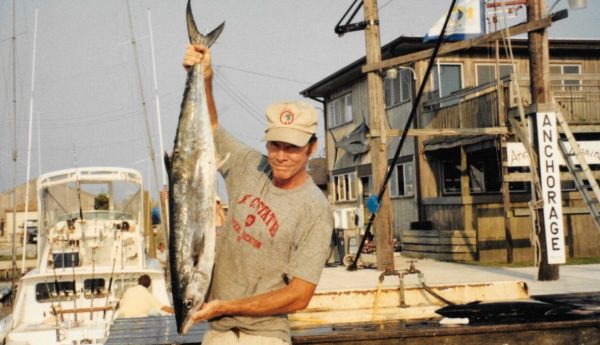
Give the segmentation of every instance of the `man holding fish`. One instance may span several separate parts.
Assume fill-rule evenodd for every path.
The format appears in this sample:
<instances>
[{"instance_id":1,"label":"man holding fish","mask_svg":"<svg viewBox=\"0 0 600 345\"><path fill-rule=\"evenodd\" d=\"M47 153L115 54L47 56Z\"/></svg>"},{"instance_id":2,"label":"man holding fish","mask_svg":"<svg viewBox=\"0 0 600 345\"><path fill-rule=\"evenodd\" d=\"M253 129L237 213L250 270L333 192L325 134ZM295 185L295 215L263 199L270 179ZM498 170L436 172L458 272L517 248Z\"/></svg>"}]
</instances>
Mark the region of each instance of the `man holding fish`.
<instances>
[{"instance_id":1,"label":"man holding fish","mask_svg":"<svg viewBox=\"0 0 600 345\"><path fill-rule=\"evenodd\" d=\"M306 308L313 295L328 254L333 222L331 209L328 200L314 183L306 170L309 158L317 148L317 114L313 106L301 101L275 102L266 109L267 125L264 138L267 150L266 156L238 141L218 124L216 107L212 94L212 72L210 51L205 45L189 44L186 50L183 64L186 70L201 62L204 70L205 95L212 126L217 156L231 154L219 169L226 182L230 206L225 223L217 240L214 271L208 301L191 318L196 322L209 320L209 327L202 344L285 344L291 342L290 332L287 314Z\"/></svg>"}]
</instances>

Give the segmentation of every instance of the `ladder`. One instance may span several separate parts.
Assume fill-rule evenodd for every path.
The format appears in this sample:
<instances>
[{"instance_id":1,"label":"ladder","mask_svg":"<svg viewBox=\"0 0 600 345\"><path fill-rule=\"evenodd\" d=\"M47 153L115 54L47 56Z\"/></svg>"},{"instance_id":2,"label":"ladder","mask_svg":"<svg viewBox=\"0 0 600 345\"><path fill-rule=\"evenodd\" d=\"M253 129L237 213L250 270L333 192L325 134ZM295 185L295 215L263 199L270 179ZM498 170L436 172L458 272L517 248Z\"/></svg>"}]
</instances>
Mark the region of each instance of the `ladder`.
<instances>
[{"instance_id":1,"label":"ladder","mask_svg":"<svg viewBox=\"0 0 600 345\"><path fill-rule=\"evenodd\" d=\"M574 179L577 188L582 195L585 203L589 209L594 220L600 231L600 188L589 166L586 162L584 157L580 150L575 138L562 114L558 105L554 106L557 110L556 114L558 125L561 127L564 138L558 137L558 146L564 156L565 162ZM569 142L570 148L565 145Z\"/></svg>"}]
</instances>

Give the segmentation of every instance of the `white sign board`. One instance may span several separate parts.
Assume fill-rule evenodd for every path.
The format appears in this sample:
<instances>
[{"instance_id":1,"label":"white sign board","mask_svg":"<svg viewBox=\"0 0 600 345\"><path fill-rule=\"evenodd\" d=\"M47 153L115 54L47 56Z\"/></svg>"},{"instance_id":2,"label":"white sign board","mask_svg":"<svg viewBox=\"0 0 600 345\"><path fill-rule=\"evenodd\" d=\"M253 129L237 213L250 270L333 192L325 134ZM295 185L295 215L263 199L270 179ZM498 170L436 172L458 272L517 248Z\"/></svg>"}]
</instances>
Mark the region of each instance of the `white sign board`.
<instances>
[{"instance_id":1,"label":"white sign board","mask_svg":"<svg viewBox=\"0 0 600 345\"><path fill-rule=\"evenodd\" d=\"M547 258L549 264L560 264L566 262L564 237L562 203L559 164L560 151L558 149L557 138L556 115L552 112L546 113L537 113L536 118L538 138L539 156L539 161L544 220L546 240Z\"/></svg>"},{"instance_id":2,"label":"white sign board","mask_svg":"<svg viewBox=\"0 0 600 345\"><path fill-rule=\"evenodd\" d=\"M445 39L456 41L479 36L485 33L485 5L482 0L459 0L452 12L445 34ZM438 38L446 18L447 12L437 20L424 37L424 43Z\"/></svg>"},{"instance_id":3,"label":"white sign board","mask_svg":"<svg viewBox=\"0 0 600 345\"><path fill-rule=\"evenodd\" d=\"M508 167L529 167L530 163L529 156L523 144L519 142L507 143L507 149ZM579 141L578 143L580 151L584 157L588 165L595 164L600 164L600 141ZM559 164L563 166L566 165L563 156L559 154ZM565 145L567 149L567 152L571 152L570 144L566 141Z\"/></svg>"}]
</instances>

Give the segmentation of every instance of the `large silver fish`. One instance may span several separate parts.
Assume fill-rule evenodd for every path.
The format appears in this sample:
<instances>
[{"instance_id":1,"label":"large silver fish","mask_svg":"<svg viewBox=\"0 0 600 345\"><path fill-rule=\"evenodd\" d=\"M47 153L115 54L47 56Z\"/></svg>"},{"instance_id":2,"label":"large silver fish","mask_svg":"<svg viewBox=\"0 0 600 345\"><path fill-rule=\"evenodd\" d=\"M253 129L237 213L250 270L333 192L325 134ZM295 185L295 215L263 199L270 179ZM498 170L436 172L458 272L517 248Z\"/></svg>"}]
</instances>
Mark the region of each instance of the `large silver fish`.
<instances>
[{"instance_id":1,"label":"large silver fish","mask_svg":"<svg viewBox=\"0 0 600 345\"><path fill-rule=\"evenodd\" d=\"M169 260L173 301L178 333L184 335L192 325L191 315L200 309L205 302L211 279L214 261L215 250L216 164L215 151L210 119L205 94L203 66L197 63L188 72L172 157L165 157L169 179L169 218L170 224L169 247ZM198 32L191 10L190 0L188 0L187 11L187 25L190 42L194 44L202 44L208 47L217 39L224 27L224 23L205 36Z\"/></svg>"}]
</instances>

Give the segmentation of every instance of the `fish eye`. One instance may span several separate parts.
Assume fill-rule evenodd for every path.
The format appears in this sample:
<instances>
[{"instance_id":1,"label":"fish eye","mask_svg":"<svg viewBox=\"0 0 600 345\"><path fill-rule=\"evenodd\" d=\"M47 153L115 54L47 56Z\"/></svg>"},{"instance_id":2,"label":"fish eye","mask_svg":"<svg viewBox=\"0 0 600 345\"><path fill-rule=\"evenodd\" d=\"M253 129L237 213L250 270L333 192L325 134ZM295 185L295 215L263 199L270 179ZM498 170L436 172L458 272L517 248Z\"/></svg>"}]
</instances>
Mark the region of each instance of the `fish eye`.
<instances>
[{"instance_id":1,"label":"fish eye","mask_svg":"<svg viewBox=\"0 0 600 345\"><path fill-rule=\"evenodd\" d=\"M186 300L184 303L184 305L186 309L190 309L192 307L193 303L193 301L191 300Z\"/></svg>"}]
</instances>

